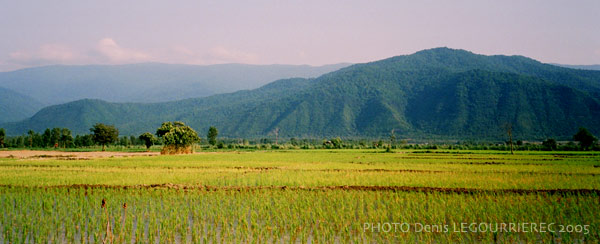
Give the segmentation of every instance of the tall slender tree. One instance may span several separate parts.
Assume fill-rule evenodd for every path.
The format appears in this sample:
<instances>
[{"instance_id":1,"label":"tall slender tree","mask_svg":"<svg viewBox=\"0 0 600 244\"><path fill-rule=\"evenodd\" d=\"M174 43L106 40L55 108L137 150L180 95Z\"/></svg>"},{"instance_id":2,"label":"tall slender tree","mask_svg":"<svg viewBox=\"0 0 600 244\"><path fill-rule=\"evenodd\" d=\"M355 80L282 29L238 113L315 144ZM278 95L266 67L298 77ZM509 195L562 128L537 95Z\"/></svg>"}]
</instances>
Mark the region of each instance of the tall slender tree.
<instances>
[{"instance_id":1,"label":"tall slender tree","mask_svg":"<svg viewBox=\"0 0 600 244\"><path fill-rule=\"evenodd\" d=\"M5 136L6 132L5 134L5 130L4 128L0 128L0 147L2 147L3 149L4 145Z\"/></svg>"},{"instance_id":2,"label":"tall slender tree","mask_svg":"<svg viewBox=\"0 0 600 244\"><path fill-rule=\"evenodd\" d=\"M207 135L208 143L214 146L217 142L218 131L216 127L212 126L211 125L208 131Z\"/></svg>"},{"instance_id":3,"label":"tall slender tree","mask_svg":"<svg viewBox=\"0 0 600 244\"><path fill-rule=\"evenodd\" d=\"M43 145L44 147L48 147L51 146L51 132L49 128L47 128L44 132L42 136Z\"/></svg>"},{"instance_id":4,"label":"tall slender tree","mask_svg":"<svg viewBox=\"0 0 600 244\"><path fill-rule=\"evenodd\" d=\"M33 130L29 130L28 133L28 139L29 147L32 148L33 146L33 140L35 133Z\"/></svg>"},{"instance_id":5,"label":"tall slender tree","mask_svg":"<svg viewBox=\"0 0 600 244\"><path fill-rule=\"evenodd\" d=\"M392 152L392 147L395 141L396 141L395 131L393 128L390 132L390 142L386 150L386 152Z\"/></svg>"},{"instance_id":6,"label":"tall slender tree","mask_svg":"<svg viewBox=\"0 0 600 244\"><path fill-rule=\"evenodd\" d=\"M511 123L505 123L503 126L503 127L509 138L508 144L509 142L511 154L514 154L513 143L513 127Z\"/></svg>"},{"instance_id":7,"label":"tall slender tree","mask_svg":"<svg viewBox=\"0 0 600 244\"><path fill-rule=\"evenodd\" d=\"M279 128L278 127L274 129L275 136L276 136L275 140L275 144L278 145Z\"/></svg>"},{"instance_id":8,"label":"tall slender tree","mask_svg":"<svg viewBox=\"0 0 600 244\"><path fill-rule=\"evenodd\" d=\"M61 130L60 141L62 145L63 148L69 147L72 145L73 141L73 139L71 131L67 128L62 128Z\"/></svg>"}]
</instances>

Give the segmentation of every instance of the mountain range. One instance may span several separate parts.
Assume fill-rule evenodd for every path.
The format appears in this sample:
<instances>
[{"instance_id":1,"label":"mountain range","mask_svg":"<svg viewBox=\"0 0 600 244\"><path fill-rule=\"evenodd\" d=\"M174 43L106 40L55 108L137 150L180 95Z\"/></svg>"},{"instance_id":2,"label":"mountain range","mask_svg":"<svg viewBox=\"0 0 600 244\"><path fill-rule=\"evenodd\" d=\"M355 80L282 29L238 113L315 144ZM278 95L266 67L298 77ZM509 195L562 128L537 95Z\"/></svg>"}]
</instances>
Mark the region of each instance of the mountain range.
<instances>
[{"instance_id":1,"label":"mountain range","mask_svg":"<svg viewBox=\"0 0 600 244\"><path fill-rule=\"evenodd\" d=\"M17 121L22 120L31 116L45 106L40 102L35 99L12 90L0 87L0 123L4 122Z\"/></svg>"},{"instance_id":2,"label":"mountain range","mask_svg":"<svg viewBox=\"0 0 600 244\"><path fill-rule=\"evenodd\" d=\"M4 88L2 94L10 93L14 96L21 96L20 101L32 101L21 103L13 102L5 103L5 99L0 100L0 122L18 121L30 117L44 106L53 105L84 99L99 99L111 102L160 102L191 98L201 97L247 89L254 89L278 79L298 77L309 78L318 76L347 66L350 64L339 64L320 66L296 65L257 65L235 64L201 65L192 65L149 63L141 64L115 65L87 65L75 66L59 65L30 68L7 72L0 72L0 88ZM21 112L14 114L7 113L9 108Z\"/></svg>"},{"instance_id":3,"label":"mountain range","mask_svg":"<svg viewBox=\"0 0 600 244\"><path fill-rule=\"evenodd\" d=\"M554 64L554 65L562 67L575 69L590 70L600 70L600 64L590 65L574 65L558 64Z\"/></svg>"},{"instance_id":4,"label":"mountain range","mask_svg":"<svg viewBox=\"0 0 600 244\"><path fill-rule=\"evenodd\" d=\"M357 64L310 79L299 78L278 80L256 89L162 103L115 103L92 99L88 99L46 107L30 118L21 122L0 124L11 134L21 134L30 129L41 131L49 127L68 127L76 133L87 133L94 123L114 124L123 135L137 135L145 131L154 132L163 121L184 121L202 134L212 125L216 126L224 137L268 137L278 128L280 137L387 137L393 128L398 137L411 138L503 139L507 136L502 127L510 123L516 139L570 138L581 125L596 134L600 133L600 71L571 69L543 63L522 56L480 55L468 51L445 48L435 48L364 64Z\"/></svg>"}]
</instances>

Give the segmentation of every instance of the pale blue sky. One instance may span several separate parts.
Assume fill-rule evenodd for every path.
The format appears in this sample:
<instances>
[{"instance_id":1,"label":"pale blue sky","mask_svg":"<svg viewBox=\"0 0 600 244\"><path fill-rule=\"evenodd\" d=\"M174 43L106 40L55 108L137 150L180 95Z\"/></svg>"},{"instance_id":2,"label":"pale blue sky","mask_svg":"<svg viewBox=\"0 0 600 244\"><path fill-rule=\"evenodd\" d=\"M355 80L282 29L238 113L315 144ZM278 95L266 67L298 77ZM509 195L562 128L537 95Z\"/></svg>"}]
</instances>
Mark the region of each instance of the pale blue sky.
<instances>
[{"instance_id":1,"label":"pale blue sky","mask_svg":"<svg viewBox=\"0 0 600 244\"><path fill-rule=\"evenodd\" d=\"M152 1L148 0L114 1L71 0L61 1L0 0L0 71L50 64L114 64L148 62L203 64L226 63L277 64L303 64L318 65L343 62L366 62L440 46L464 49L483 54L523 55L545 62L572 64L600 64L600 0L582 1L509 1L462 0L454 1L258 1Z\"/></svg>"}]
</instances>

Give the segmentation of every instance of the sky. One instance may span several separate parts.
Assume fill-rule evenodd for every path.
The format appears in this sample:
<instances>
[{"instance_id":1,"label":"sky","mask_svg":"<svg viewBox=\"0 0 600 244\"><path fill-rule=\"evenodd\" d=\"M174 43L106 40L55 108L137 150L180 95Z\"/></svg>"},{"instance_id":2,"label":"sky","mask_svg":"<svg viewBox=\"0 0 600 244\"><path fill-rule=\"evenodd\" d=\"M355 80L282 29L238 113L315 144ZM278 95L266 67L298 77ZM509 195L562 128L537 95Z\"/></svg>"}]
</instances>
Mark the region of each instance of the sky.
<instances>
[{"instance_id":1,"label":"sky","mask_svg":"<svg viewBox=\"0 0 600 244\"><path fill-rule=\"evenodd\" d=\"M481 54L523 55L547 63L576 64L600 64L600 1L532 0L485 0L423 1L379 0L362 1L342 0L315 1L311 0L203 1L106 0L100 1L84 0L40 1L24 0L14 1L0 0L0 72L29 67L58 64L76 65L91 64L119 64L149 62L195 64L243 63L254 64L299 64L320 65L346 62L353 63L368 62L436 47L447 47L467 50Z\"/></svg>"}]
</instances>

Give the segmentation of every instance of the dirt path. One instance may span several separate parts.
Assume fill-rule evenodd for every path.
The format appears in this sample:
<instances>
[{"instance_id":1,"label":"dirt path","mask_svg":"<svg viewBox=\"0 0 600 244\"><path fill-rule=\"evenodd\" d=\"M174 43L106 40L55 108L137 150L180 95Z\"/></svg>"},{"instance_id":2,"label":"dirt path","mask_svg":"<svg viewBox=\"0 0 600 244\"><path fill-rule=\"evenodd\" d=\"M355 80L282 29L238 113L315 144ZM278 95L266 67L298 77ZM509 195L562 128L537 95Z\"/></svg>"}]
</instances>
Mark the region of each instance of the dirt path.
<instances>
[{"instance_id":1,"label":"dirt path","mask_svg":"<svg viewBox=\"0 0 600 244\"><path fill-rule=\"evenodd\" d=\"M161 154L158 152L93 152L73 152L51 151L45 151L23 150L6 151L2 150L0 153L0 158L19 158L23 159L28 158L50 158L73 159L91 159L96 158L119 157L144 156L156 156Z\"/></svg>"}]
</instances>

